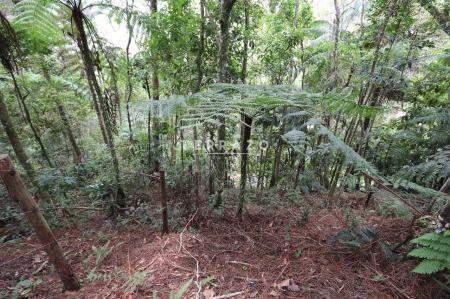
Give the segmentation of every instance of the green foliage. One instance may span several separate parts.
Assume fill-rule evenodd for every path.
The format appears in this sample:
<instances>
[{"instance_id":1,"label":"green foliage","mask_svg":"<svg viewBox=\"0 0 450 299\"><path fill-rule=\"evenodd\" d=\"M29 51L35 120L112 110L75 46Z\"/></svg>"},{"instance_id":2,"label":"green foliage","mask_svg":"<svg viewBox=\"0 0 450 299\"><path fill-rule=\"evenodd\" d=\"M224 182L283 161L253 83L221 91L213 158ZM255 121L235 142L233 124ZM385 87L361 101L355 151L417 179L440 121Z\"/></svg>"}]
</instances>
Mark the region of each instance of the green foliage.
<instances>
[{"instance_id":1,"label":"green foliage","mask_svg":"<svg viewBox=\"0 0 450 299\"><path fill-rule=\"evenodd\" d=\"M450 270L450 231L447 230L442 233L427 233L411 241L413 243L422 246L414 249L407 255L423 259L413 270L413 272L421 274L431 274L445 270Z\"/></svg>"},{"instance_id":2,"label":"green foliage","mask_svg":"<svg viewBox=\"0 0 450 299\"><path fill-rule=\"evenodd\" d=\"M43 283L44 282L40 279L21 279L15 286L12 294L12 298L16 299L21 298L26 298L33 292L36 287Z\"/></svg>"},{"instance_id":3,"label":"green foliage","mask_svg":"<svg viewBox=\"0 0 450 299\"><path fill-rule=\"evenodd\" d=\"M351 229L345 230L340 231L337 235L328 237L328 242L341 244L350 248L355 249L359 249L369 244L376 239L377 233L372 229L368 228L364 228L352 227Z\"/></svg>"},{"instance_id":4,"label":"green foliage","mask_svg":"<svg viewBox=\"0 0 450 299\"><path fill-rule=\"evenodd\" d=\"M145 284L146 281L148 276L148 271L136 271L131 274L128 278L124 285L125 291L125 293L130 294L134 293L136 291Z\"/></svg>"},{"instance_id":5,"label":"green foliage","mask_svg":"<svg viewBox=\"0 0 450 299\"><path fill-rule=\"evenodd\" d=\"M184 283L178 290L174 292L172 291L169 295L169 299L182 299L184 295L185 294L192 283L193 281L193 279L190 279L190 280Z\"/></svg>"}]
</instances>

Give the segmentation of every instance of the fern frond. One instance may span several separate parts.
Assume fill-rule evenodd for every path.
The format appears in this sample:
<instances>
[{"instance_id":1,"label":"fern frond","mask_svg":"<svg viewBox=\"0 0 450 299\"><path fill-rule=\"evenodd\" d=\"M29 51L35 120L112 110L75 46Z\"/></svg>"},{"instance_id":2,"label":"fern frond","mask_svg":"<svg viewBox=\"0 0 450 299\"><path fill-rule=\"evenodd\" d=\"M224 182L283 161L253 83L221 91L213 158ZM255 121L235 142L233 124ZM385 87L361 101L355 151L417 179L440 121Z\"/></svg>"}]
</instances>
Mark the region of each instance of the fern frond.
<instances>
[{"instance_id":1,"label":"fern frond","mask_svg":"<svg viewBox=\"0 0 450 299\"><path fill-rule=\"evenodd\" d=\"M412 271L419 274L431 274L450 268L450 265L446 265L446 264L436 260L424 260L426 261L422 261L419 265L415 267Z\"/></svg>"},{"instance_id":2,"label":"fern frond","mask_svg":"<svg viewBox=\"0 0 450 299\"><path fill-rule=\"evenodd\" d=\"M60 41L64 39L60 24L61 20L61 16L67 13L67 8L58 1L28 0L24 0L19 2L14 6L13 11L15 15L14 23L16 26L18 31L24 31L28 32L30 36L40 40L53 41Z\"/></svg>"},{"instance_id":3,"label":"fern frond","mask_svg":"<svg viewBox=\"0 0 450 299\"><path fill-rule=\"evenodd\" d=\"M445 262L450 262L450 256L440 251L434 250L431 248L422 247L424 248L417 248L412 250L408 255L410 256L422 258L429 259L437 260ZM450 250L450 245L448 249Z\"/></svg>"},{"instance_id":4,"label":"fern frond","mask_svg":"<svg viewBox=\"0 0 450 299\"><path fill-rule=\"evenodd\" d=\"M413 272L421 274L431 274L446 269L450 270L450 235L449 231L445 231L445 232L441 234L435 233L427 233L417 238L412 240L411 242L423 246L423 247L414 249L407 255L417 257L424 259L417 267L413 269Z\"/></svg>"}]
</instances>

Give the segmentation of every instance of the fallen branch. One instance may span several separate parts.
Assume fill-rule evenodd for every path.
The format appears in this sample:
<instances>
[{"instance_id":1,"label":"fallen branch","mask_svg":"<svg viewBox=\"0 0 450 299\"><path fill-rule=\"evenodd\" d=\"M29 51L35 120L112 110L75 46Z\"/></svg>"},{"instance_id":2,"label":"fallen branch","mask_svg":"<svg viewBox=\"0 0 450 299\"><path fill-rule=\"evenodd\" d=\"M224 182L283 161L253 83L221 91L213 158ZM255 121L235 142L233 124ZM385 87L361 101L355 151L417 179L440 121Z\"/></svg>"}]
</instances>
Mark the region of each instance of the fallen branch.
<instances>
[{"instance_id":1,"label":"fallen branch","mask_svg":"<svg viewBox=\"0 0 450 299\"><path fill-rule=\"evenodd\" d=\"M383 183L380 179L374 177L367 173L363 173L363 175L374 181L377 185L386 191L394 195L402 202L413 210L416 214L416 215L420 216L420 217L424 215L423 212L420 211L412 204L405 198L400 194L396 191L391 188L390 188Z\"/></svg>"},{"instance_id":2,"label":"fallen branch","mask_svg":"<svg viewBox=\"0 0 450 299\"><path fill-rule=\"evenodd\" d=\"M243 291L239 291L239 292L232 293L218 296L213 297L212 299L218 299L229 298L237 296L243 294Z\"/></svg>"}]
</instances>

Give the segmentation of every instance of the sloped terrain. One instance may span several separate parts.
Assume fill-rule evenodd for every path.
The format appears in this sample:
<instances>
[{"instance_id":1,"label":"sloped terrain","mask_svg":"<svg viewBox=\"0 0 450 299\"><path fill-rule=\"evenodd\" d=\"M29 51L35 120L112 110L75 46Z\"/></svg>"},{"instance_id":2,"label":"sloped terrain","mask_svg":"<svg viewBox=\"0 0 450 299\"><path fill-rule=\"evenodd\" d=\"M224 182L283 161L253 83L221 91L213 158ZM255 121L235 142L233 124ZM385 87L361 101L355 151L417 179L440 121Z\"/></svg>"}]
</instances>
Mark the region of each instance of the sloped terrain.
<instances>
[{"instance_id":1,"label":"sloped terrain","mask_svg":"<svg viewBox=\"0 0 450 299\"><path fill-rule=\"evenodd\" d=\"M55 271L48 265L46 256L41 246L34 237L24 237L15 243L1 244L0 259L1 266L0 285L4 296L10 296L20 278L32 281L43 280L34 287L21 288L22 292L30 292L32 298L136 298L151 297L155 294L164 299L174 294L184 285L190 284L184 295L188 299L197 295L201 297L228 296L235 298L259 298L280 297L284 298L317 297L323 298L352 297L436 298L444 295L431 280L412 273L411 269L417 264L416 260L405 260L404 249L394 252L384 249L382 244L392 244L403 241L415 227L410 227L410 222L402 219L378 216L372 208L363 209L364 200L355 196L349 196L342 200L335 199L327 208L320 208L324 201L318 196L303 199L287 210L282 201L268 205L249 204L242 221L236 220L232 206L227 206L222 212L204 212L204 218L192 217L186 218L184 225L172 223L173 232L164 236L153 228L135 222L124 225L114 224L103 214L96 214L95 219L77 228L56 230L56 234L60 244L82 282L83 288L78 292L61 292L61 285ZM366 240L342 232L348 232L350 227L363 232L367 227L373 234ZM339 234L347 239L340 240Z\"/></svg>"}]
</instances>

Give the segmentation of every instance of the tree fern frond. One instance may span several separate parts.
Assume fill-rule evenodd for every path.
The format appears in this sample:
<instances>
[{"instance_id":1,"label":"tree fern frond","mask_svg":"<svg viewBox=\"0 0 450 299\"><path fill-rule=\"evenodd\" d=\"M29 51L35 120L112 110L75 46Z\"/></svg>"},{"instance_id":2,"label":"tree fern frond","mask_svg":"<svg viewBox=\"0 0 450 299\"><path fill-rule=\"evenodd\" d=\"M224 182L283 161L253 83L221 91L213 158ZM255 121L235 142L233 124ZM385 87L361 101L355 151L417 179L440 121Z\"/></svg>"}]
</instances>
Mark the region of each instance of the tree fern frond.
<instances>
[{"instance_id":1,"label":"tree fern frond","mask_svg":"<svg viewBox=\"0 0 450 299\"><path fill-rule=\"evenodd\" d=\"M418 248L414 249L407 254L410 256L422 258L437 260L444 262L450 262L450 257L449 255L445 253L440 251L434 250L431 248L424 247L422 248ZM450 250L450 245L448 249Z\"/></svg>"},{"instance_id":2,"label":"tree fern frond","mask_svg":"<svg viewBox=\"0 0 450 299\"><path fill-rule=\"evenodd\" d=\"M19 31L26 31L30 33L30 35L43 40L47 40L58 41L63 40L63 34L59 24L61 20L61 15L67 12L67 8L57 1L27 0L23 0L16 4L13 9L15 16L14 23L17 27Z\"/></svg>"},{"instance_id":3,"label":"tree fern frond","mask_svg":"<svg viewBox=\"0 0 450 299\"><path fill-rule=\"evenodd\" d=\"M436 260L427 260L423 261L417 266L413 269L413 272L420 274L431 274L450 268L450 264L446 264L440 261Z\"/></svg>"},{"instance_id":4,"label":"tree fern frond","mask_svg":"<svg viewBox=\"0 0 450 299\"><path fill-rule=\"evenodd\" d=\"M450 270L450 233L449 235L446 230L445 232L440 234L436 233L427 233L411 241L412 243L419 244L424 247L414 249L407 255L417 257L424 259L417 267L413 269L413 272L421 274L431 274L446 269Z\"/></svg>"}]
</instances>

